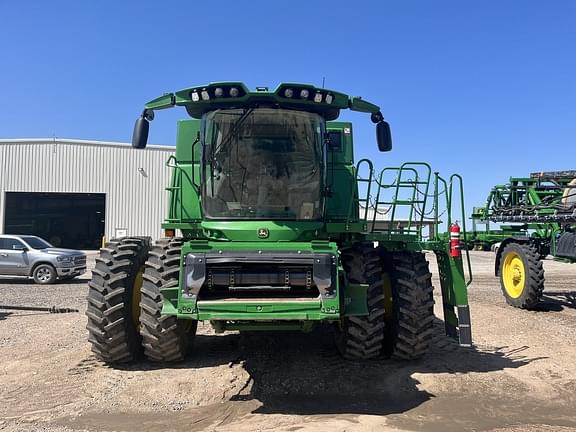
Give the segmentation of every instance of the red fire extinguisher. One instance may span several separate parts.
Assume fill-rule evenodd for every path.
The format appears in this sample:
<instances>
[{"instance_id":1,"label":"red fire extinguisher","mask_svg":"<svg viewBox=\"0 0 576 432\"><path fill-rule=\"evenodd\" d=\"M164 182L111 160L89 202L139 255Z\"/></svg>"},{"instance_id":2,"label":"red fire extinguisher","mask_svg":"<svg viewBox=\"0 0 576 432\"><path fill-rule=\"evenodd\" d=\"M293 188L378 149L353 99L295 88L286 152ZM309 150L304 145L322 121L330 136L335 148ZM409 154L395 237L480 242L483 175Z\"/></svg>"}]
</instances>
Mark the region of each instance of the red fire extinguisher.
<instances>
[{"instance_id":1,"label":"red fire extinguisher","mask_svg":"<svg viewBox=\"0 0 576 432\"><path fill-rule=\"evenodd\" d=\"M460 228L456 221L449 227L450 241L450 257L461 257L460 234Z\"/></svg>"}]
</instances>

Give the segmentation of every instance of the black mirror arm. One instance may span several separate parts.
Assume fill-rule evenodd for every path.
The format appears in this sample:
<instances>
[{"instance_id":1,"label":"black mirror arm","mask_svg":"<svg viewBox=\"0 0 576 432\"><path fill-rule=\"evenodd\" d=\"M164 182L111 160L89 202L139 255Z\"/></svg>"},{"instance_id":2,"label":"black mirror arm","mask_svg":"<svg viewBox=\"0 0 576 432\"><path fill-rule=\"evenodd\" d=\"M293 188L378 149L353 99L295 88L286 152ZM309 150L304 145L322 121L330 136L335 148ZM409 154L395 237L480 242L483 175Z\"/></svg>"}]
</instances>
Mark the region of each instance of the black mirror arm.
<instances>
[{"instance_id":1,"label":"black mirror arm","mask_svg":"<svg viewBox=\"0 0 576 432\"><path fill-rule=\"evenodd\" d=\"M154 111L151 109L146 109L148 108L144 109L142 115L140 116L148 121L153 121L155 117Z\"/></svg>"},{"instance_id":2,"label":"black mirror arm","mask_svg":"<svg viewBox=\"0 0 576 432\"><path fill-rule=\"evenodd\" d=\"M385 119L384 118L383 114L379 111L371 114L371 121L376 124L377 124Z\"/></svg>"}]
</instances>

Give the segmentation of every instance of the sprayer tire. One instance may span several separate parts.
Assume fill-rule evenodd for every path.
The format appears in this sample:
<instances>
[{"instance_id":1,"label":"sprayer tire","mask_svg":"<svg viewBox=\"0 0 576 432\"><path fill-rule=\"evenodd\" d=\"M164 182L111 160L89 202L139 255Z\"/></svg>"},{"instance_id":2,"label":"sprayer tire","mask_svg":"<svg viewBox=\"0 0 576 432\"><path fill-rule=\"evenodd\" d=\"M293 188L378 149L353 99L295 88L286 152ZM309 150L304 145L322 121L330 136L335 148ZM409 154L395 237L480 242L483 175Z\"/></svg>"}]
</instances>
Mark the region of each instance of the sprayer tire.
<instances>
[{"instance_id":1,"label":"sprayer tire","mask_svg":"<svg viewBox=\"0 0 576 432\"><path fill-rule=\"evenodd\" d=\"M507 303L515 307L523 309L533 309L540 301L544 288L544 269L538 249L528 244L514 243L508 243L502 251L499 270L501 289L505 298Z\"/></svg>"}]
</instances>

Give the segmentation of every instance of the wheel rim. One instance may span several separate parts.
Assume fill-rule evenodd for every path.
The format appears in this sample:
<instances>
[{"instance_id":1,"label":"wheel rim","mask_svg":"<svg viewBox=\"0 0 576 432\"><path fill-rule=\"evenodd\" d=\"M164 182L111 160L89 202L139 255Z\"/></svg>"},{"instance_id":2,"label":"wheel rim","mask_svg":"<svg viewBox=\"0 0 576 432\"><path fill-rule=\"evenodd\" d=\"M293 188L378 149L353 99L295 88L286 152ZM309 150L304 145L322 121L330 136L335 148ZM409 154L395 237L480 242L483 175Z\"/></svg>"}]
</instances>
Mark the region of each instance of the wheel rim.
<instances>
[{"instance_id":1,"label":"wheel rim","mask_svg":"<svg viewBox=\"0 0 576 432\"><path fill-rule=\"evenodd\" d=\"M135 277L132 292L132 301L131 308L132 320L135 327L138 328L139 324L140 308L141 292L141 288L143 284L143 280L144 266L138 272Z\"/></svg>"},{"instance_id":2,"label":"wheel rim","mask_svg":"<svg viewBox=\"0 0 576 432\"><path fill-rule=\"evenodd\" d=\"M512 298L516 298L520 297L524 289L526 280L526 275L524 263L520 255L512 251L511 253L507 254L504 260L503 267L503 282L506 293Z\"/></svg>"},{"instance_id":3,"label":"wheel rim","mask_svg":"<svg viewBox=\"0 0 576 432\"><path fill-rule=\"evenodd\" d=\"M47 282L51 279L52 275L51 270L45 267L43 267L37 270L37 279L42 282Z\"/></svg>"}]
</instances>

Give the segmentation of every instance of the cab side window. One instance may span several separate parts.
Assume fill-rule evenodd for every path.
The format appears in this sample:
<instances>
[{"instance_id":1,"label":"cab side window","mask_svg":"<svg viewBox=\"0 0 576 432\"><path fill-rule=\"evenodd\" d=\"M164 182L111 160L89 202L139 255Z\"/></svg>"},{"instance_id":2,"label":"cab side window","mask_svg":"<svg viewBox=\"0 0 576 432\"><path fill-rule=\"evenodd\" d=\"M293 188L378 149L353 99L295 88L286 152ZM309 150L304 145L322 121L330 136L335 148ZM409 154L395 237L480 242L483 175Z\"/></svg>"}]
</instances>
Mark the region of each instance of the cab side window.
<instances>
[{"instance_id":1,"label":"cab side window","mask_svg":"<svg viewBox=\"0 0 576 432\"><path fill-rule=\"evenodd\" d=\"M338 152L342 152L343 150L342 139L341 131L329 131L328 134L328 146L330 151Z\"/></svg>"},{"instance_id":2,"label":"cab side window","mask_svg":"<svg viewBox=\"0 0 576 432\"><path fill-rule=\"evenodd\" d=\"M8 238L0 238L0 249L9 250L20 250L24 248L24 244L20 241L16 239Z\"/></svg>"}]
</instances>

